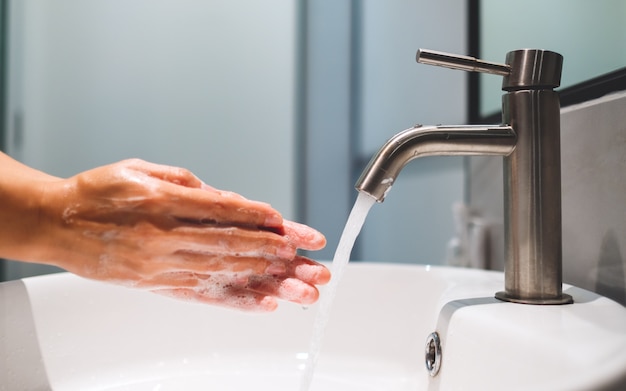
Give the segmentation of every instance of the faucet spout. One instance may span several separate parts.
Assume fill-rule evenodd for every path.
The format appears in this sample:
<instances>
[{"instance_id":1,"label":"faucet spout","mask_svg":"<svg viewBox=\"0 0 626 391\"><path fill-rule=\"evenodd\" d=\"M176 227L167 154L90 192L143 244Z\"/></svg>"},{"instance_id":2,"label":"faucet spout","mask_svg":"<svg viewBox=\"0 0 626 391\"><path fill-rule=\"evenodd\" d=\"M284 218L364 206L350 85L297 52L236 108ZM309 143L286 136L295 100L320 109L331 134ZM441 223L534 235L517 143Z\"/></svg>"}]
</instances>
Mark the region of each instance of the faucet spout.
<instances>
[{"instance_id":1,"label":"faucet spout","mask_svg":"<svg viewBox=\"0 0 626 391\"><path fill-rule=\"evenodd\" d=\"M430 126L417 125L395 135L386 142L372 159L361 175L355 186L358 191L366 193L373 197L380 203L384 200L400 172L408 162L416 158L429 156L476 155L493 155L508 156L515 148L517 136L511 127L506 125L473 125L451 126L446 125Z\"/></svg>"}]
</instances>

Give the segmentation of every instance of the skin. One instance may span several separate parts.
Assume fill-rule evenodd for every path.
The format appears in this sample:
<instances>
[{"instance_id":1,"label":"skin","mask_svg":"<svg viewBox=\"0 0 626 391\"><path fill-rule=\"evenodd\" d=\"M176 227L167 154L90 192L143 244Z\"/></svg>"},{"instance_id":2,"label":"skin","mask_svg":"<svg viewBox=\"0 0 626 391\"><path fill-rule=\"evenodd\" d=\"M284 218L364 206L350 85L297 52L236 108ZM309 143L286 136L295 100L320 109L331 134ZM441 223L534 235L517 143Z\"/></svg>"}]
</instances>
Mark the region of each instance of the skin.
<instances>
[{"instance_id":1,"label":"skin","mask_svg":"<svg viewBox=\"0 0 626 391\"><path fill-rule=\"evenodd\" d=\"M26 166L0 152L0 257L57 266L83 277L147 290L181 299L253 311L272 311L278 306L277 298L303 304L316 302L319 294L316 285L327 283L330 278L329 270L320 264L297 254L297 249L318 250L325 246L325 236L310 227L286 220L268 204L248 200L236 194L215 189L207 185L185 169L154 164L135 159L96 168L66 179L54 177Z\"/></svg>"}]
</instances>

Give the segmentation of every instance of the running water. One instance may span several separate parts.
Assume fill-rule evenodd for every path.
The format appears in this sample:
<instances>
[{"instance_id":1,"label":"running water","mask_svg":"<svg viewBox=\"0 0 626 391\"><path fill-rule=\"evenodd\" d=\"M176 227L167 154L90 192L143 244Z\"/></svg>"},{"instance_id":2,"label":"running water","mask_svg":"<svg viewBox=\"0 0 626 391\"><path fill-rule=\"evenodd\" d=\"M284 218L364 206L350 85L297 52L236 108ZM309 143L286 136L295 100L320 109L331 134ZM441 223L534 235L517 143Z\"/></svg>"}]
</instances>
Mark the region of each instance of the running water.
<instances>
[{"instance_id":1,"label":"running water","mask_svg":"<svg viewBox=\"0 0 626 391\"><path fill-rule=\"evenodd\" d=\"M300 391L308 391L310 387L321 348L321 344L332 307L337 287L340 281L345 268L349 261L351 252L357 237L360 232L369 211L375 202L374 198L365 193L359 193L342 234L331 265L332 278L320 300L319 309L315 320L311 342L305 368L300 387Z\"/></svg>"}]
</instances>

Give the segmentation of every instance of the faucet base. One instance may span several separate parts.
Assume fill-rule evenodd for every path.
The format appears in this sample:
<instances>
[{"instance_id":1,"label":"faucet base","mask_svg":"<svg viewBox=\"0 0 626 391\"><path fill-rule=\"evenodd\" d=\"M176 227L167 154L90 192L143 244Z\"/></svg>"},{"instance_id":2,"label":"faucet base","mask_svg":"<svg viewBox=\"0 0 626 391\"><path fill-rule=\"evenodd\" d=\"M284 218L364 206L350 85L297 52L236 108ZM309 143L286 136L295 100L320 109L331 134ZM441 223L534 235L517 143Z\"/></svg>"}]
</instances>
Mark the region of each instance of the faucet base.
<instances>
[{"instance_id":1,"label":"faucet base","mask_svg":"<svg viewBox=\"0 0 626 391\"><path fill-rule=\"evenodd\" d=\"M505 301L516 303L524 304L541 305L554 305L573 304L574 302L572 296L564 293L558 298L546 299L526 299L510 296L506 291L500 291L495 294L495 297L500 300Z\"/></svg>"}]
</instances>

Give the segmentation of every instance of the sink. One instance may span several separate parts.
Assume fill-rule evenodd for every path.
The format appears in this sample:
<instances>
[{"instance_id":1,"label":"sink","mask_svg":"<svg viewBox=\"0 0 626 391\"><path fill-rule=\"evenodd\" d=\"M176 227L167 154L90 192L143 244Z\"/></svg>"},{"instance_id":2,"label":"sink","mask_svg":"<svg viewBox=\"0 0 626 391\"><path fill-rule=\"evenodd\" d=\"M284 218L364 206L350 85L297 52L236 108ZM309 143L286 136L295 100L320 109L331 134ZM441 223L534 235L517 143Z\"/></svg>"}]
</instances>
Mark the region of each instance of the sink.
<instances>
[{"instance_id":1,"label":"sink","mask_svg":"<svg viewBox=\"0 0 626 391\"><path fill-rule=\"evenodd\" d=\"M563 290L574 297L575 305L537 306L501 302L492 296L503 287L503 273L456 268L374 263L350 263L339 286L311 390L516 390L558 390L623 389L626 385L626 310L622 305L585 290L565 285ZM87 280L65 273L0 283L0 390L250 390L298 390L307 355L317 306L304 307L284 302L274 314L252 314L179 301L144 292ZM441 342L441 366L437 376L431 376L425 366L425 348L427 337L436 330Z\"/></svg>"}]
</instances>

